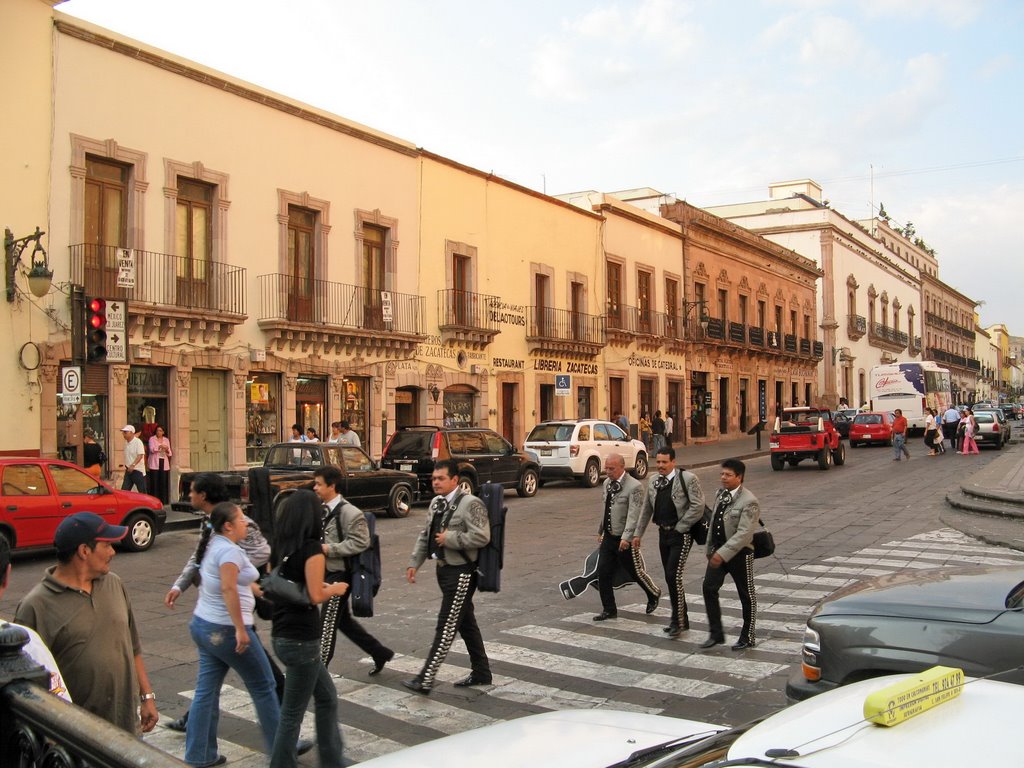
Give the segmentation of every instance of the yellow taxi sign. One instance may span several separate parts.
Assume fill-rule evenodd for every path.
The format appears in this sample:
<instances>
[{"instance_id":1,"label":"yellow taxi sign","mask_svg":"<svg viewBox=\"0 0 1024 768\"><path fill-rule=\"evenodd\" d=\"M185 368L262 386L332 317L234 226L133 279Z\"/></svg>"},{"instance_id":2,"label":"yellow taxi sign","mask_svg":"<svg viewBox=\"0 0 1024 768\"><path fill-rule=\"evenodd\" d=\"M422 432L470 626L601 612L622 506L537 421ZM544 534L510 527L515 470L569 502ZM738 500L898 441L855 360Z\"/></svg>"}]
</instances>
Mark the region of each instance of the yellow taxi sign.
<instances>
[{"instance_id":1,"label":"yellow taxi sign","mask_svg":"<svg viewBox=\"0 0 1024 768\"><path fill-rule=\"evenodd\" d=\"M879 725L890 726L898 724L959 695L963 689L964 677L962 669L940 666L936 666L917 675L869 694L864 703L864 718Z\"/></svg>"}]
</instances>

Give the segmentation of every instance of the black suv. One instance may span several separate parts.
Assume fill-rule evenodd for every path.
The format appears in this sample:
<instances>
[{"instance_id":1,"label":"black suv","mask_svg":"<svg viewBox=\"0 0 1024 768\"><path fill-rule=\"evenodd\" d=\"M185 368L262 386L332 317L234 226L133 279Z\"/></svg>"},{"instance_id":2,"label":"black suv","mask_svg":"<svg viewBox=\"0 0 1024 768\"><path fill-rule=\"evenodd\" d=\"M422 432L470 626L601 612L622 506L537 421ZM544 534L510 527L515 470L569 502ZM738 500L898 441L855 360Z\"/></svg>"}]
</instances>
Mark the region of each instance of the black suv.
<instances>
[{"instance_id":1,"label":"black suv","mask_svg":"<svg viewBox=\"0 0 1024 768\"><path fill-rule=\"evenodd\" d=\"M521 497L533 497L538 489L539 467L535 459L530 454L517 450L500 435L490 429L478 428L443 428L431 426L410 426L400 428L392 435L384 449L381 461L381 467L417 473L419 480L419 498L428 499L432 497L431 477L435 461L450 458L455 459L459 465L462 488L467 492L474 494L481 484L490 482L499 483L506 488L514 488Z\"/></svg>"}]
</instances>

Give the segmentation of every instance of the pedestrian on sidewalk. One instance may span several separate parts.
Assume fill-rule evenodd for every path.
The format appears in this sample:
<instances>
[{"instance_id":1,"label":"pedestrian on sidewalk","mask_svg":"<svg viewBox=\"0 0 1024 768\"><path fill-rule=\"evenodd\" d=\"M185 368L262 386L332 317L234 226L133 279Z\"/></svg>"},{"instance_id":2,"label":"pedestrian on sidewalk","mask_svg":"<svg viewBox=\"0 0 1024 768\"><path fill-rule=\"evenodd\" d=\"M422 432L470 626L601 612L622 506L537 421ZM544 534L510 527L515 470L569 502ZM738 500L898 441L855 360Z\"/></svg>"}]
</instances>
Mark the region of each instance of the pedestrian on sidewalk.
<instances>
[{"instance_id":1,"label":"pedestrian on sidewalk","mask_svg":"<svg viewBox=\"0 0 1024 768\"><path fill-rule=\"evenodd\" d=\"M157 425L148 443L147 480L150 494L160 499L163 504L167 504L169 500L170 459L173 455L170 442L162 426Z\"/></svg>"},{"instance_id":2,"label":"pedestrian on sidewalk","mask_svg":"<svg viewBox=\"0 0 1024 768\"><path fill-rule=\"evenodd\" d=\"M706 551L708 561L702 587L709 625L709 637L699 646L704 650L725 642L719 596L726 574L730 575L736 587L743 613L743 625L738 641L731 647L735 652L754 647L756 643L756 597L753 572L753 538L760 521L760 511L758 499L744 487L745 464L738 459L730 458L722 462L720 476L722 488L718 493L708 532Z\"/></svg>"},{"instance_id":3,"label":"pedestrian on sidewalk","mask_svg":"<svg viewBox=\"0 0 1024 768\"><path fill-rule=\"evenodd\" d=\"M961 421L961 425L963 430L963 444L962 455L976 454L980 453L975 437L978 427L971 408L967 408Z\"/></svg>"},{"instance_id":4,"label":"pedestrian on sidewalk","mask_svg":"<svg viewBox=\"0 0 1024 768\"><path fill-rule=\"evenodd\" d=\"M902 456L905 455L907 460L910 461L910 455L906 445L906 439L908 428L908 420L904 417L901 409L895 409L894 414L895 417L892 425L894 457L893 461L900 461Z\"/></svg>"},{"instance_id":5,"label":"pedestrian on sidewalk","mask_svg":"<svg viewBox=\"0 0 1024 768\"><path fill-rule=\"evenodd\" d=\"M961 414L959 410L951 404L947 410L942 414L942 427L944 439L949 441L954 453L958 450L957 439L957 435Z\"/></svg>"},{"instance_id":6,"label":"pedestrian on sidewalk","mask_svg":"<svg viewBox=\"0 0 1024 768\"><path fill-rule=\"evenodd\" d=\"M125 473L122 481L121 490L130 490L134 489L141 493L148 493L146 478L146 463L145 448L142 441L138 437L133 425L129 424L122 427L121 432L125 442L123 450L123 463L121 467Z\"/></svg>"},{"instance_id":7,"label":"pedestrian on sidewalk","mask_svg":"<svg viewBox=\"0 0 1024 768\"><path fill-rule=\"evenodd\" d=\"M593 617L594 622L617 618L617 608L614 595L614 580L617 566L621 565L632 578L644 591L647 597L646 614L654 613L661 595L661 591L646 572L639 547L632 546L635 528L640 519L645 497L642 483L627 473L623 456L619 454L611 454L605 459L604 510L601 524L598 531L600 552L598 566L598 586L603 611Z\"/></svg>"},{"instance_id":8,"label":"pedestrian on sidewalk","mask_svg":"<svg viewBox=\"0 0 1024 768\"><path fill-rule=\"evenodd\" d=\"M648 480L647 492L639 519L636 523L631 544L633 550L639 550L642 537L652 518L659 532L659 549L671 605L671 620L664 630L673 639L688 630L689 625L684 585L684 568L694 540L689 529L703 517L705 508L704 494L697 476L676 466L676 454L674 449L666 446L659 450L655 458L657 473Z\"/></svg>"},{"instance_id":9,"label":"pedestrian on sidewalk","mask_svg":"<svg viewBox=\"0 0 1024 768\"><path fill-rule=\"evenodd\" d=\"M368 549L371 545L369 527L362 511L342 497L338 490L343 481L342 473L336 466L324 466L314 473L314 490L323 505L323 552L326 558L326 579L328 583L345 582L351 584L349 559ZM344 595L332 597L323 607L321 614L321 656L325 666L329 666L334 654L337 635L339 631L373 659L374 667L368 674L376 676L394 656L394 651L384 645L364 629L353 617L350 610L348 592Z\"/></svg>"},{"instance_id":10,"label":"pedestrian on sidewalk","mask_svg":"<svg viewBox=\"0 0 1024 768\"><path fill-rule=\"evenodd\" d=\"M934 409L928 408L925 409L926 415L924 442L929 449L929 456L934 456L938 454L941 441L936 420L936 413Z\"/></svg>"}]
</instances>

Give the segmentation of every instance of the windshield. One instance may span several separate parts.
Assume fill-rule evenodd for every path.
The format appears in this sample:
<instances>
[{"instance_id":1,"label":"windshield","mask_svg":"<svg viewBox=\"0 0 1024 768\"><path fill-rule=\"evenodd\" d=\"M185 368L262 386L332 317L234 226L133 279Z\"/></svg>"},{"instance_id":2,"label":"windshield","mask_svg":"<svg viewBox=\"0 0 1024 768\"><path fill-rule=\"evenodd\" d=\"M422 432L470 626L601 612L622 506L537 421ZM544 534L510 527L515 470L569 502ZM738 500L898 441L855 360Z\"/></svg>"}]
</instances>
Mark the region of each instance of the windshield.
<instances>
[{"instance_id":1,"label":"windshield","mask_svg":"<svg viewBox=\"0 0 1024 768\"><path fill-rule=\"evenodd\" d=\"M573 430L575 425L569 424L541 424L534 427L530 434L527 438L527 442L550 441L564 442L568 441L572 438Z\"/></svg>"},{"instance_id":2,"label":"windshield","mask_svg":"<svg viewBox=\"0 0 1024 768\"><path fill-rule=\"evenodd\" d=\"M882 424L882 416L879 414L859 414L854 419L854 424Z\"/></svg>"}]
</instances>

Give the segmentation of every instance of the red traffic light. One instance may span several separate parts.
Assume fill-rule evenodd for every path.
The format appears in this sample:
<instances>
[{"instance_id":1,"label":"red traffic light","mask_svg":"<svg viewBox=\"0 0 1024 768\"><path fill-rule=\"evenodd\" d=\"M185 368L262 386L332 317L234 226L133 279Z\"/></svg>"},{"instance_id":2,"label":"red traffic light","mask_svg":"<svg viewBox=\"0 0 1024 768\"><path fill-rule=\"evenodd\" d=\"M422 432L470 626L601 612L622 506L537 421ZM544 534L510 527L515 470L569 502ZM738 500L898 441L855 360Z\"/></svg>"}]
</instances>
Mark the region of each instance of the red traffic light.
<instances>
[{"instance_id":1,"label":"red traffic light","mask_svg":"<svg viewBox=\"0 0 1024 768\"><path fill-rule=\"evenodd\" d=\"M101 298L92 298L87 302L86 323L86 353L87 361L91 363L101 363L106 361L107 352L105 328L107 324L106 309L106 301Z\"/></svg>"}]
</instances>

